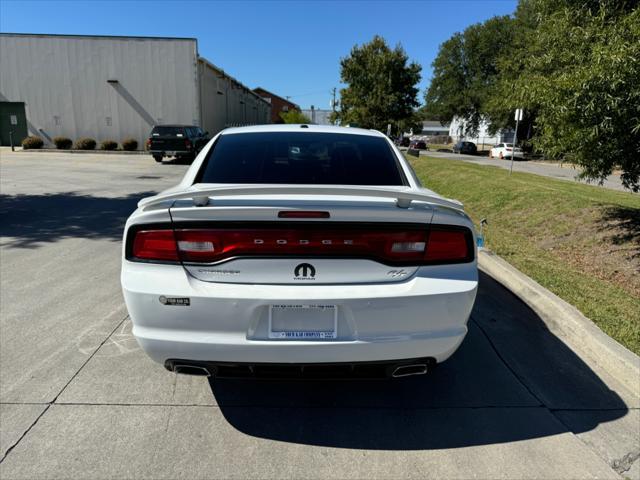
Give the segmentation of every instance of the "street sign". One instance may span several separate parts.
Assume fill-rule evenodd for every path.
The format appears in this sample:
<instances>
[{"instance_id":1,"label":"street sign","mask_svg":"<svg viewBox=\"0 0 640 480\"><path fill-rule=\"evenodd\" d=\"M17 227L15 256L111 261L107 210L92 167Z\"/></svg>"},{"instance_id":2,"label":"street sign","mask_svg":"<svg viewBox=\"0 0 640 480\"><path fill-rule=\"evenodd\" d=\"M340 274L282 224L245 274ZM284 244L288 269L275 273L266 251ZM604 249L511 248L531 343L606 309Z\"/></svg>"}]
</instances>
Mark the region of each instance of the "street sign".
<instances>
[{"instance_id":1,"label":"street sign","mask_svg":"<svg viewBox=\"0 0 640 480\"><path fill-rule=\"evenodd\" d=\"M514 132L513 145L513 149L511 157L510 172L510 176L513 169L513 165L515 154L515 150L517 146L517 136L519 121L523 120L523 109L515 109L515 114L514 118L516 121L516 126Z\"/></svg>"}]
</instances>

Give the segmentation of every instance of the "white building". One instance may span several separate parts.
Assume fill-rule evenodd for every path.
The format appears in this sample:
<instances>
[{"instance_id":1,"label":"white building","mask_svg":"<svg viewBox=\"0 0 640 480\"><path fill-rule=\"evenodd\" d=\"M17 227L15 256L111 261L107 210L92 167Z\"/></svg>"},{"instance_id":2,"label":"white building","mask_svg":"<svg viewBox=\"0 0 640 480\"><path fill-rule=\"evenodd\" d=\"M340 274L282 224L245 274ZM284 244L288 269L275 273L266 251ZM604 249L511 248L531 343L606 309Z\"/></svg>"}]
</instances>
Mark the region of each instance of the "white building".
<instances>
[{"instance_id":1,"label":"white building","mask_svg":"<svg viewBox=\"0 0 640 480\"><path fill-rule=\"evenodd\" d=\"M302 109L301 112L310 119L312 124L323 125L334 125L330 120L330 116L333 112L333 110L323 109L317 109L313 107L309 109Z\"/></svg>"},{"instance_id":2,"label":"white building","mask_svg":"<svg viewBox=\"0 0 640 480\"><path fill-rule=\"evenodd\" d=\"M191 38L119 37L2 33L0 37L0 103L24 108L28 134L41 136L48 144L55 136L65 136L75 140L81 137L90 137L99 142L108 139L120 142L127 137L136 138L141 148L153 126L159 124L196 124L214 134L227 125L269 123L270 105L249 89L197 54L197 39Z\"/></svg>"},{"instance_id":3,"label":"white building","mask_svg":"<svg viewBox=\"0 0 640 480\"><path fill-rule=\"evenodd\" d=\"M449 124L442 124L438 121L422 121L422 129L419 135L423 137L445 136L449 135Z\"/></svg>"},{"instance_id":4,"label":"white building","mask_svg":"<svg viewBox=\"0 0 640 480\"><path fill-rule=\"evenodd\" d=\"M454 143L461 140L470 141L475 143L479 146L483 145L494 145L503 142L509 142L513 140L513 130L499 130L496 134L492 135L489 134L489 123L486 121L481 122L479 126L477 135L470 135L466 134L466 122L462 119L458 117L454 117L449 126L449 135L452 139Z\"/></svg>"}]
</instances>

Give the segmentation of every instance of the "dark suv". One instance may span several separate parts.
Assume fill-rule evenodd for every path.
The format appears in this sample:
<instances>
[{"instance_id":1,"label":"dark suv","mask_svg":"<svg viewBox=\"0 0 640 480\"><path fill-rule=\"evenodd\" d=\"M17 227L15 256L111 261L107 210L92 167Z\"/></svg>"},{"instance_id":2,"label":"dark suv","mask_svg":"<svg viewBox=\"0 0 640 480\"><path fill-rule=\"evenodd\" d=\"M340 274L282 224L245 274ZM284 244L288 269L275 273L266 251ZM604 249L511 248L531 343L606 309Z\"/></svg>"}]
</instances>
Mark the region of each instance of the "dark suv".
<instances>
[{"instance_id":1,"label":"dark suv","mask_svg":"<svg viewBox=\"0 0 640 480\"><path fill-rule=\"evenodd\" d=\"M184 159L192 161L200 150L205 146L209 139L208 132L204 132L200 127L191 125L159 125L154 127L146 143L146 147L149 152L157 162L162 162L163 157L175 157L178 159Z\"/></svg>"},{"instance_id":2,"label":"dark suv","mask_svg":"<svg viewBox=\"0 0 640 480\"><path fill-rule=\"evenodd\" d=\"M460 141L454 145L452 149L453 153L470 154L477 154L477 149L476 145L472 142L464 141Z\"/></svg>"}]
</instances>

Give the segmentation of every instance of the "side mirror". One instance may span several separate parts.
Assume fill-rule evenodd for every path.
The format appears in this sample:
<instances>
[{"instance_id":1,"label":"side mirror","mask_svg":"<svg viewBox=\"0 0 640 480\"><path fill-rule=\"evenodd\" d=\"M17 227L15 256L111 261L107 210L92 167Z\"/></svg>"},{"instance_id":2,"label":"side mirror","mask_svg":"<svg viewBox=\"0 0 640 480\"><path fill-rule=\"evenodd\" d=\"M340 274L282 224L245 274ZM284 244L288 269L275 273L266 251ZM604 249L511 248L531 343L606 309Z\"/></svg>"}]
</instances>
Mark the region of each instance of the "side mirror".
<instances>
[{"instance_id":1,"label":"side mirror","mask_svg":"<svg viewBox=\"0 0 640 480\"><path fill-rule=\"evenodd\" d=\"M206 131L202 134L205 136L209 136L209 132L207 131Z\"/></svg>"}]
</instances>

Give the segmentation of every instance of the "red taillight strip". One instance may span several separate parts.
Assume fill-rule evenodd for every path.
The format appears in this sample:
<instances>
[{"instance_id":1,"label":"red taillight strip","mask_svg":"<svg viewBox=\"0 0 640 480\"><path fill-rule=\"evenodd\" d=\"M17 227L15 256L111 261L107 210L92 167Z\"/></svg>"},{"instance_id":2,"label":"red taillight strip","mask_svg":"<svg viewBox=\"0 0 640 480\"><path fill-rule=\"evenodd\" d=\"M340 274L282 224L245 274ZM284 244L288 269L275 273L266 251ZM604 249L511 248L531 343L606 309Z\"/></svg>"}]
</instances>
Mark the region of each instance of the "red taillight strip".
<instances>
[{"instance_id":1,"label":"red taillight strip","mask_svg":"<svg viewBox=\"0 0 640 480\"><path fill-rule=\"evenodd\" d=\"M460 227L438 226L429 229L381 228L354 228L347 226L319 224L295 225L291 224L286 228L245 228L240 227L212 229L141 230L135 233L127 257L133 260L148 261L198 263L217 263L240 257L312 257L365 258L391 265L422 265L470 262L474 257L473 238L469 229Z\"/></svg>"}]
</instances>

